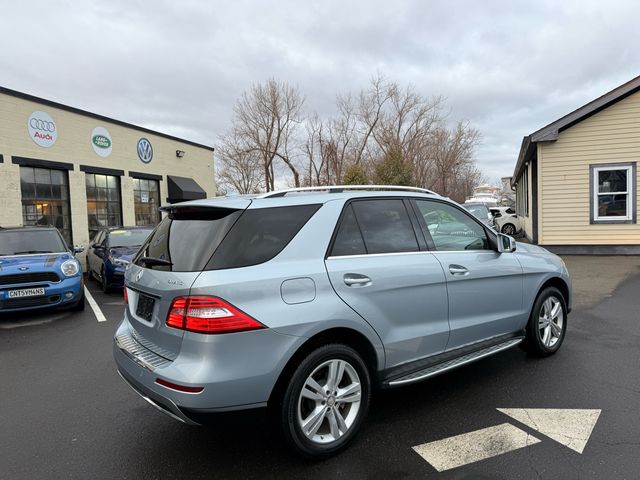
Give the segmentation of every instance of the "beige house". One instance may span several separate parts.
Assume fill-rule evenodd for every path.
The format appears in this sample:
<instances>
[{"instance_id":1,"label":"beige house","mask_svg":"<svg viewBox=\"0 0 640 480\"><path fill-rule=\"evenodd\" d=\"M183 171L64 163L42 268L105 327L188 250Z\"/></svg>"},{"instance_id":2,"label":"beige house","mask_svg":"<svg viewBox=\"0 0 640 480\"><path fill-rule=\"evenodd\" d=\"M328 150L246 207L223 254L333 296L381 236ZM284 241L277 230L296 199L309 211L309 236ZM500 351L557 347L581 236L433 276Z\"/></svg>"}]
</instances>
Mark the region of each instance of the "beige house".
<instances>
[{"instance_id":1,"label":"beige house","mask_svg":"<svg viewBox=\"0 0 640 480\"><path fill-rule=\"evenodd\" d=\"M0 87L0 226L33 225L55 225L71 244L88 244L96 229L106 226L154 225L161 218L157 208L163 204L215 195L213 148L40 98Z\"/></svg>"},{"instance_id":2,"label":"beige house","mask_svg":"<svg viewBox=\"0 0 640 480\"><path fill-rule=\"evenodd\" d=\"M638 201L638 190L637 164L640 160L640 80L639 76L524 138L511 182L516 190L516 208L523 221L525 234L529 240L558 253L599 253L640 254L640 226L637 221Z\"/></svg>"}]
</instances>

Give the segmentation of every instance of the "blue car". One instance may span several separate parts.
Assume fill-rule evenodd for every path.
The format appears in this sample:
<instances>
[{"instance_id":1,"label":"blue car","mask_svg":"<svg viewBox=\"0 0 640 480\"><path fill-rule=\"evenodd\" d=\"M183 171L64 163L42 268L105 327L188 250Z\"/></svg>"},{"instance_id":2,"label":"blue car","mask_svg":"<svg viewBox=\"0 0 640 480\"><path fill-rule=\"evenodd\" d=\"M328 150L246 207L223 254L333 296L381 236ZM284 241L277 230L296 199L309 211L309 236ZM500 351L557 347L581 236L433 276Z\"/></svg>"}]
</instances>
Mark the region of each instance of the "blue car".
<instances>
[{"instance_id":1,"label":"blue car","mask_svg":"<svg viewBox=\"0 0 640 480\"><path fill-rule=\"evenodd\" d=\"M82 251L81 247L73 250L69 248L58 230L52 227L21 227L17 228L0 228L0 313L13 312L49 308L69 308L75 310L83 310L85 305L82 270L81 264L73 255Z\"/></svg>"},{"instance_id":2,"label":"blue car","mask_svg":"<svg viewBox=\"0 0 640 480\"><path fill-rule=\"evenodd\" d=\"M113 288L124 288L124 273L132 258L149 235L153 231L153 227L119 227L100 230L96 235L87 253L87 270L90 277L94 277L101 285L104 293Z\"/></svg>"}]
</instances>

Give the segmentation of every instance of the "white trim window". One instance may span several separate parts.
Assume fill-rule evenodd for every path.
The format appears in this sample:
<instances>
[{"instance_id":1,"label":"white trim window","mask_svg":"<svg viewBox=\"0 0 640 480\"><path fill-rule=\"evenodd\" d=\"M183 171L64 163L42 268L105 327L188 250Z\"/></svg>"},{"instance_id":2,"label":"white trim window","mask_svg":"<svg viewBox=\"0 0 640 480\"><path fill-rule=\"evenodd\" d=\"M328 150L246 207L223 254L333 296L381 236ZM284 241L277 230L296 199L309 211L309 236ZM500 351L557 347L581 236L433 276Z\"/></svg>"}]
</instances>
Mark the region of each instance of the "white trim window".
<instances>
[{"instance_id":1,"label":"white trim window","mask_svg":"<svg viewBox=\"0 0 640 480\"><path fill-rule=\"evenodd\" d=\"M634 164L617 164L613 165L593 165L591 178L592 184L592 221L597 223L630 222L635 221L635 210L634 206L635 196L634 188L635 174Z\"/></svg>"}]
</instances>

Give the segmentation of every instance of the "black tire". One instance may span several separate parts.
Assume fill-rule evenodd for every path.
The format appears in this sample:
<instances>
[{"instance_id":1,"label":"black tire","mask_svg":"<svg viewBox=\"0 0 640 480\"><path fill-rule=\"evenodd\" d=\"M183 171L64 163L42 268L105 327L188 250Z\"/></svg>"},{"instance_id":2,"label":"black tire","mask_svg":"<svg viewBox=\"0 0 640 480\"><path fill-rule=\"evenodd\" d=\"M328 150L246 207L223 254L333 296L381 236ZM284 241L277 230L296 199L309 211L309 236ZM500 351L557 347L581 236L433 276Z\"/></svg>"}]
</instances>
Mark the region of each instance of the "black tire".
<instances>
[{"instance_id":1,"label":"black tire","mask_svg":"<svg viewBox=\"0 0 640 480\"><path fill-rule=\"evenodd\" d=\"M370 374L361 356L352 348L342 344L330 344L318 348L310 353L294 371L285 387L279 409L281 430L288 446L298 455L311 459L319 459L328 457L335 454L347 446L357 433L366 416L370 402L371 386ZM300 403L301 413L305 402L314 402L314 400L301 400L301 392L307 380L319 366L322 374L323 365L333 360L345 361L357 375L361 390L359 407L353 413L353 417L346 432L341 434L338 439L324 443L319 443L307 437L303 431L300 424L298 408ZM326 401L325 411L340 409L348 419L352 408L356 408L356 403L340 402L338 396L331 396L334 401ZM316 436L320 437L326 429L330 428L329 414L323 420ZM342 380L347 383L352 372L343 374ZM333 437L332 433L325 433L326 437ZM344 372L350 372L346 366ZM343 386L343 381L338 383Z\"/></svg>"},{"instance_id":2,"label":"black tire","mask_svg":"<svg viewBox=\"0 0 640 480\"><path fill-rule=\"evenodd\" d=\"M565 299L560 290L554 287L548 287L540 292L533 306L527 326L525 340L521 343L522 348L533 356L542 357L547 357L557 352L563 343L566 334L568 313ZM545 304L548 299L557 300L560 306L562 318L561 333L551 345L547 337L540 327L541 318Z\"/></svg>"},{"instance_id":3,"label":"black tire","mask_svg":"<svg viewBox=\"0 0 640 480\"><path fill-rule=\"evenodd\" d=\"M77 312L86 310L85 309L86 301L84 294L83 294L82 298L75 304L71 307L70 308L71 311L77 311Z\"/></svg>"},{"instance_id":4,"label":"black tire","mask_svg":"<svg viewBox=\"0 0 640 480\"><path fill-rule=\"evenodd\" d=\"M505 223L501 228L501 233L511 236L515 235L516 233L516 229L514 225L510 223Z\"/></svg>"}]
</instances>

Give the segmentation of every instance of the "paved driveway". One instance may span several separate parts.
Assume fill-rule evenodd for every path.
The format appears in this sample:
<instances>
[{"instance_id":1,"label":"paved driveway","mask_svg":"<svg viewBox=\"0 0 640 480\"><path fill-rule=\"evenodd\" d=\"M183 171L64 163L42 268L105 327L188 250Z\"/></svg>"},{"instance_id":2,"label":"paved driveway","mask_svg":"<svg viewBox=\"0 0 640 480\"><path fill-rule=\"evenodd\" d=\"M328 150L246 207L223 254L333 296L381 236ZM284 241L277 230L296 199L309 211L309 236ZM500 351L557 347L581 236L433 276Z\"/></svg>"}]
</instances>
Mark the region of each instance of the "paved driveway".
<instances>
[{"instance_id":1,"label":"paved driveway","mask_svg":"<svg viewBox=\"0 0 640 480\"><path fill-rule=\"evenodd\" d=\"M640 316L638 260L607 258L567 258L576 286L576 307L570 318L566 343L558 354L546 360L531 359L516 348L417 385L375 393L366 424L352 447L335 458L316 463L303 461L290 455L262 418L236 417L209 428L190 427L179 424L151 408L118 378L111 355L111 339L123 307L121 294L104 295L89 284L106 321L100 323L90 309L80 314L39 315L17 320L0 319L0 479L77 479L350 478L520 479L637 478L640 467ZM520 421L497 409L562 409L600 411L581 453L570 447L572 438L554 437L542 424ZM473 456L473 449L487 439L486 432L515 432L527 441L518 449L516 436L496 437L488 458L440 472L411 447L460 441L456 454ZM553 410L544 410L546 416L565 428L566 421Z\"/></svg>"}]
</instances>

